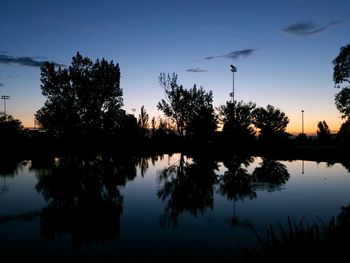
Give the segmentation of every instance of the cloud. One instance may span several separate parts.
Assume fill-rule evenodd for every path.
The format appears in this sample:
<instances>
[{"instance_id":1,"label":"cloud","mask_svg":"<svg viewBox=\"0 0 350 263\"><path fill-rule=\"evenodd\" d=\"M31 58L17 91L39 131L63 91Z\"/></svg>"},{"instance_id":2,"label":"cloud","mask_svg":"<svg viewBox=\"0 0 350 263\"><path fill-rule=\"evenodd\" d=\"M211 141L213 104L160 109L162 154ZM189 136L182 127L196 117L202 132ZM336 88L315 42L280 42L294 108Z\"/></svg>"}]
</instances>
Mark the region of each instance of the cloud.
<instances>
[{"instance_id":1,"label":"cloud","mask_svg":"<svg viewBox=\"0 0 350 263\"><path fill-rule=\"evenodd\" d=\"M0 87L3 87L4 85L4 84L0 82Z\"/></svg>"},{"instance_id":2,"label":"cloud","mask_svg":"<svg viewBox=\"0 0 350 263\"><path fill-rule=\"evenodd\" d=\"M204 58L206 60L211 60L215 58L215 56L209 56Z\"/></svg>"},{"instance_id":3,"label":"cloud","mask_svg":"<svg viewBox=\"0 0 350 263\"><path fill-rule=\"evenodd\" d=\"M186 72L197 73L206 72L209 70L202 69L198 67L195 68L187 69Z\"/></svg>"},{"instance_id":4,"label":"cloud","mask_svg":"<svg viewBox=\"0 0 350 263\"><path fill-rule=\"evenodd\" d=\"M317 34L329 29L330 27L335 26L340 24L344 21L342 20L335 20L331 21L325 25L319 26L315 26L313 22L309 21L300 21L290 25L282 29L285 32L292 34L304 36L312 35Z\"/></svg>"},{"instance_id":5,"label":"cloud","mask_svg":"<svg viewBox=\"0 0 350 263\"><path fill-rule=\"evenodd\" d=\"M203 59L206 60L211 60L217 58L225 58L233 60L237 60L241 58L245 58L251 56L255 51L256 53L257 49L248 48L250 49L246 49L233 51L229 53L221 55L215 56L208 56Z\"/></svg>"},{"instance_id":6,"label":"cloud","mask_svg":"<svg viewBox=\"0 0 350 263\"><path fill-rule=\"evenodd\" d=\"M253 54L256 50L257 49L246 49L242 50L234 51L224 55L221 55L221 57L222 57L235 60L239 59L240 57L244 57L244 58L249 56Z\"/></svg>"},{"instance_id":7,"label":"cloud","mask_svg":"<svg viewBox=\"0 0 350 263\"><path fill-rule=\"evenodd\" d=\"M45 62L42 61L38 61L36 58L32 57L15 57L3 54L0 54L0 64L17 64L22 66L39 67ZM54 63L57 66L64 66L66 65Z\"/></svg>"}]
</instances>

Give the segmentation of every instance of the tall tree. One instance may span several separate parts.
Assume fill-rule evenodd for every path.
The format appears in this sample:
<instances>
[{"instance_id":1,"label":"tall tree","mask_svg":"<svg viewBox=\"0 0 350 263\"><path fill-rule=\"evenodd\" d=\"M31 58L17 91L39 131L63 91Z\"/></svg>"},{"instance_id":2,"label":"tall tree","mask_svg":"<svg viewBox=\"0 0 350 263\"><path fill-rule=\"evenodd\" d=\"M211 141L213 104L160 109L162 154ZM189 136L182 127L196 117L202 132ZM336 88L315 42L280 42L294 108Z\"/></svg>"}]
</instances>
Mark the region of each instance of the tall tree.
<instances>
[{"instance_id":1,"label":"tall tree","mask_svg":"<svg viewBox=\"0 0 350 263\"><path fill-rule=\"evenodd\" d=\"M318 125L316 126L318 127L317 132L318 140L324 142L325 142L329 140L331 135L331 132L326 122L324 121L319 121Z\"/></svg>"},{"instance_id":2,"label":"tall tree","mask_svg":"<svg viewBox=\"0 0 350 263\"><path fill-rule=\"evenodd\" d=\"M57 134L79 134L99 131L103 130L108 131L112 130L120 125L120 118L123 114L121 107L123 106L122 91L120 87L120 69L118 64L114 64L113 61L108 62L104 59L98 61L98 58L94 64L89 58L80 56L79 52L72 59L71 65L67 68L60 68L56 69L54 63L46 62L41 66L41 87L42 93L47 99L44 106L36 112L36 118L43 127Z\"/></svg>"},{"instance_id":3,"label":"tall tree","mask_svg":"<svg viewBox=\"0 0 350 263\"><path fill-rule=\"evenodd\" d=\"M285 134L285 130L289 122L289 119L284 112L277 108L268 104L266 108L260 107L255 109L253 112L254 117L253 122L256 128L259 129L260 138L268 142L274 142L274 139L278 139L281 138L281 135Z\"/></svg>"},{"instance_id":4,"label":"tall tree","mask_svg":"<svg viewBox=\"0 0 350 263\"><path fill-rule=\"evenodd\" d=\"M137 124L139 128L143 129L147 129L149 125L148 122L149 118L149 114L147 113L145 107L144 109L144 104L143 106L142 104L141 109L138 119Z\"/></svg>"},{"instance_id":5,"label":"tall tree","mask_svg":"<svg viewBox=\"0 0 350 263\"><path fill-rule=\"evenodd\" d=\"M184 89L182 85L177 84L177 76L174 72L170 77L170 74L161 73L159 77L159 82L165 93L166 99L162 99L157 105L158 109L163 111L163 113L175 123L178 134L182 136L188 135L191 138L198 136L202 137L205 133L207 135L214 132L216 128L216 122L213 105L212 106L213 96L211 91L206 92L201 88L203 87L197 88L195 84L192 89L188 90Z\"/></svg>"},{"instance_id":6,"label":"tall tree","mask_svg":"<svg viewBox=\"0 0 350 263\"><path fill-rule=\"evenodd\" d=\"M232 139L238 142L239 141L245 142L254 138L255 136L255 131L253 127L253 117L252 113L256 106L257 105L251 102L245 103L242 101L238 102L234 101L236 102L227 101L225 105L221 105L218 110L219 110L219 116L220 120L223 124L223 132L227 137Z\"/></svg>"},{"instance_id":7,"label":"tall tree","mask_svg":"<svg viewBox=\"0 0 350 263\"><path fill-rule=\"evenodd\" d=\"M188 122L186 125L186 136L190 139L198 142L199 141L201 142L206 141L212 137L217 127L216 117L213 105L213 96L212 91L206 92L201 87L198 89L195 84L194 87L187 91L189 99L188 112Z\"/></svg>"},{"instance_id":8,"label":"tall tree","mask_svg":"<svg viewBox=\"0 0 350 263\"><path fill-rule=\"evenodd\" d=\"M346 85L350 84L350 43L341 48L339 53L336 58L332 62L334 66L333 75L333 80L335 84L335 87L343 89L335 96L335 103L337 108L341 113L343 118L350 118L350 87Z\"/></svg>"}]
</instances>

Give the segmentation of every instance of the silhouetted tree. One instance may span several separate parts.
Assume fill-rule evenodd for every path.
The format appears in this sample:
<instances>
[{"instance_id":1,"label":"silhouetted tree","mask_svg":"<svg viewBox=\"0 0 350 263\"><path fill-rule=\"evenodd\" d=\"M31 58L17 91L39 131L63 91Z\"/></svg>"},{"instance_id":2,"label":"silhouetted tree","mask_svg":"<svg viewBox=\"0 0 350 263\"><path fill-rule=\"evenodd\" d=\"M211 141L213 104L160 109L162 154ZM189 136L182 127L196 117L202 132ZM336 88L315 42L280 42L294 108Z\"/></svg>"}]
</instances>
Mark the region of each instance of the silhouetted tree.
<instances>
[{"instance_id":1,"label":"silhouetted tree","mask_svg":"<svg viewBox=\"0 0 350 263\"><path fill-rule=\"evenodd\" d=\"M173 121L175 122L177 131L179 135L184 135L185 127L185 119L188 114L186 111L185 105L183 105L184 101L188 99L184 97L185 92L183 86L177 83L177 74L173 73L171 77L169 74L161 73L159 77L159 81L160 85L165 91L166 100L162 99L157 105L158 109L164 112L165 116L169 117Z\"/></svg>"},{"instance_id":2,"label":"silhouetted tree","mask_svg":"<svg viewBox=\"0 0 350 263\"><path fill-rule=\"evenodd\" d=\"M350 142L350 120L347 120L341 125L340 129L337 134L337 140L343 143L349 144Z\"/></svg>"},{"instance_id":3,"label":"silhouetted tree","mask_svg":"<svg viewBox=\"0 0 350 263\"><path fill-rule=\"evenodd\" d=\"M141 135L146 136L148 136L150 133L148 128L149 126L149 122L148 124L149 119L149 115L146 111L146 110L142 104L141 109L139 116L138 115L137 125L141 132Z\"/></svg>"},{"instance_id":4,"label":"silhouetted tree","mask_svg":"<svg viewBox=\"0 0 350 263\"><path fill-rule=\"evenodd\" d=\"M319 141L324 143L329 141L331 136L331 132L326 122L324 121L319 121L318 125L316 126L318 127L317 132L318 139Z\"/></svg>"},{"instance_id":5,"label":"silhouetted tree","mask_svg":"<svg viewBox=\"0 0 350 263\"><path fill-rule=\"evenodd\" d=\"M273 143L277 141L275 140L281 139L283 135L286 135L285 130L289 122L289 118L280 109L276 108L271 105L267 105L266 109L262 107L257 108L253 111L254 117L253 122L256 128L259 129L259 136L263 141Z\"/></svg>"},{"instance_id":6,"label":"silhouetted tree","mask_svg":"<svg viewBox=\"0 0 350 263\"><path fill-rule=\"evenodd\" d=\"M102 131L111 131L120 125L120 118L124 113L121 109L123 102L122 97L123 93L120 87L120 72L119 65L109 62L104 59L98 60L94 63L87 57L83 57L78 53L72 59L71 65L67 68L60 68L56 69L54 63L46 62L41 66L41 87L42 93L47 99L44 106L36 112L36 118L43 127L57 134L81 134Z\"/></svg>"},{"instance_id":7,"label":"silhouetted tree","mask_svg":"<svg viewBox=\"0 0 350 263\"><path fill-rule=\"evenodd\" d=\"M0 119L0 135L2 139L7 139L17 137L22 131L23 133L23 126L20 120L13 118L13 116L9 115L5 115L7 116L1 116Z\"/></svg>"},{"instance_id":8,"label":"silhouetted tree","mask_svg":"<svg viewBox=\"0 0 350 263\"><path fill-rule=\"evenodd\" d=\"M219 116L220 120L223 124L223 131L226 137L230 138L238 142L247 142L247 140L253 140L255 137L255 131L253 125L253 117L252 113L256 106L253 102L244 103L243 101L238 102L234 102L227 101L225 105L221 105L218 110L219 110Z\"/></svg>"},{"instance_id":9,"label":"silhouetted tree","mask_svg":"<svg viewBox=\"0 0 350 263\"><path fill-rule=\"evenodd\" d=\"M333 80L336 88L342 88L342 90L336 95L335 99L335 103L337 108L342 114L342 118L350 118L350 86L341 86L342 83L350 84L350 43L341 48L339 53L336 58L332 62L334 66L333 75Z\"/></svg>"},{"instance_id":10,"label":"silhouetted tree","mask_svg":"<svg viewBox=\"0 0 350 263\"><path fill-rule=\"evenodd\" d=\"M213 135L217 127L216 117L212 103L213 101L213 96L210 90L208 94L201 88L197 89L195 84L194 87L186 92L190 93L189 94L189 120L187 126L186 133L186 137L197 142L205 142L209 140Z\"/></svg>"},{"instance_id":11,"label":"silhouetted tree","mask_svg":"<svg viewBox=\"0 0 350 263\"><path fill-rule=\"evenodd\" d=\"M214 111L212 104L213 96L211 91L205 92L201 87L198 89L195 84L192 89L188 90L184 89L183 86L177 83L177 75L173 73L172 77L169 74L161 73L159 77L159 82L165 93L166 99L162 99L157 106L159 110L160 110L176 124L176 128L179 135L183 136L187 135L191 138L197 136L207 136L215 131L216 127L216 123Z\"/></svg>"},{"instance_id":12,"label":"silhouetted tree","mask_svg":"<svg viewBox=\"0 0 350 263\"><path fill-rule=\"evenodd\" d=\"M146 111L146 110L142 104L141 109L141 111L139 115L137 123L138 127L143 129L147 129L149 125L148 122L149 118L149 114Z\"/></svg>"}]
</instances>

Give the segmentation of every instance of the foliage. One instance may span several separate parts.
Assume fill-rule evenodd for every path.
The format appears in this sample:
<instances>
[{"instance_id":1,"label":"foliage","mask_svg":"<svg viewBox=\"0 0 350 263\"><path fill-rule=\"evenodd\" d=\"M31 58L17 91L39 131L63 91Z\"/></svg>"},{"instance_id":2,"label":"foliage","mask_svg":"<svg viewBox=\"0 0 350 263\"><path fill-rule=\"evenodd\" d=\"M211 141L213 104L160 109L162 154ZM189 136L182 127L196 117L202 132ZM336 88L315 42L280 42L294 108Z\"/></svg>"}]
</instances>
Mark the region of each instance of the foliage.
<instances>
[{"instance_id":1,"label":"foliage","mask_svg":"<svg viewBox=\"0 0 350 263\"><path fill-rule=\"evenodd\" d=\"M67 68L60 68L56 69L54 63L46 62L41 66L41 85L42 93L47 99L44 106L36 112L36 118L41 125L48 130L58 134L79 134L103 131L111 131L120 125L120 117L124 114L121 110L123 103L122 97L123 93L120 87L120 72L119 65L109 62L104 59L98 60L94 63L87 57L83 58L78 52L72 59L71 65Z\"/></svg>"},{"instance_id":2,"label":"foliage","mask_svg":"<svg viewBox=\"0 0 350 263\"><path fill-rule=\"evenodd\" d=\"M147 113L145 107L144 109L144 105L141 106L141 111L138 118L137 124L139 128L143 129L147 129L149 125L148 122L149 118L149 114Z\"/></svg>"},{"instance_id":3,"label":"foliage","mask_svg":"<svg viewBox=\"0 0 350 263\"><path fill-rule=\"evenodd\" d=\"M203 87L197 88L195 84L192 89L188 90L184 89L182 85L177 84L177 76L174 72L171 77L169 74L161 73L159 77L159 82L165 93L166 99L162 99L157 106L159 110L160 110L175 123L178 134L182 136L188 136L189 138L210 136L216 130L216 122L213 105L212 107L213 96L211 91L206 92L201 88Z\"/></svg>"},{"instance_id":4,"label":"foliage","mask_svg":"<svg viewBox=\"0 0 350 263\"><path fill-rule=\"evenodd\" d=\"M253 112L254 117L253 119L253 123L258 130L259 128L260 137L266 141L272 142L276 139L281 138L282 135L285 134L285 130L289 122L289 118L279 109L271 105L267 105L266 109L261 107L255 109Z\"/></svg>"},{"instance_id":5,"label":"foliage","mask_svg":"<svg viewBox=\"0 0 350 263\"><path fill-rule=\"evenodd\" d=\"M184 102L189 99L184 97L185 94L183 86L177 84L177 76L174 72L171 77L169 74L161 73L159 77L159 82L161 86L164 90L166 98L166 100L162 99L157 105L158 109L164 112L165 116L169 117L169 118L176 123L176 127L177 131L180 135L183 135L185 130L185 124L188 113L184 103Z\"/></svg>"},{"instance_id":6,"label":"foliage","mask_svg":"<svg viewBox=\"0 0 350 263\"><path fill-rule=\"evenodd\" d=\"M255 131L253 125L253 117L252 113L256 106L257 105L251 102L245 103L243 101L237 102L233 102L227 101L225 105L221 105L218 110L219 110L220 121L223 123L223 131L226 136L233 139L246 141L255 137Z\"/></svg>"},{"instance_id":7,"label":"foliage","mask_svg":"<svg viewBox=\"0 0 350 263\"><path fill-rule=\"evenodd\" d=\"M142 136L148 136L150 133L148 128L149 126L149 115L143 105L141 106L141 110L137 120L137 126Z\"/></svg>"},{"instance_id":8,"label":"foliage","mask_svg":"<svg viewBox=\"0 0 350 263\"><path fill-rule=\"evenodd\" d=\"M350 143L350 120L346 120L341 126L340 129L337 134L337 140L341 141L339 142L348 143L346 144Z\"/></svg>"},{"instance_id":9,"label":"foliage","mask_svg":"<svg viewBox=\"0 0 350 263\"><path fill-rule=\"evenodd\" d=\"M329 140L331 135L331 132L326 122L324 121L320 121L317 126L318 127L317 132L318 140L325 142Z\"/></svg>"},{"instance_id":10,"label":"foliage","mask_svg":"<svg viewBox=\"0 0 350 263\"><path fill-rule=\"evenodd\" d=\"M325 262L338 261L342 260L348 256L348 247L350 243L350 206L341 207L341 211L337 217L332 219L326 223L320 219L320 224L315 223L311 225L303 223L304 218L297 222L288 218L287 225L278 224L279 232L278 234L271 224L267 230L267 237L264 239L254 230L256 236L261 247L261 250L253 249L245 249L245 262L279 262L288 255L288 262L294 262L301 259L314 261Z\"/></svg>"},{"instance_id":11,"label":"foliage","mask_svg":"<svg viewBox=\"0 0 350 263\"><path fill-rule=\"evenodd\" d=\"M341 48L339 53L336 58L332 62L334 66L333 75L333 80L337 86L343 82L350 82L350 43Z\"/></svg>"},{"instance_id":12,"label":"foliage","mask_svg":"<svg viewBox=\"0 0 350 263\"><path fill-rule=\"evenodd\" d=\"M335 97L335 103L337 108L342 114L342 118L349 118L350 114L350 87L343 86L339 85L345 82L346 84L350 83L350 43L341 48L339 53L333 61L334 68L333 71L333 80L337 88L343 88Z\"/></svg>"},{"instance_id":13,"label":"foliage","mask_svg":"<svg viewBox=\"0 0 350 263\"><path fill-rule=\"evenodd\" d=\"M213 103L213 95L211 91L207 93L201 88L197 89L195 84L193 88L187 91L189 95L189 121L187 125L186 136L190 139L197 141L205 141L209 139L213 136L214 132L217 128L216 117L212 103Z\"/></svg>"},{"instance_id":14,"label":"foliage","mask_svg":"<svg viewBox=\"0 0 350 263\"><path fill-rule=\"evenodd\" d=\"M350 114L350 88L348 87L346 87L336 94L335 99L335 104L337 108L342 115L342 118L349 118Z\"/></svg>"},{"instance_id":15,"label":"foliage","mask_svg":"<svg viewBox=\"0 0 350 263\"><path fill-rule=\"evenodd\" d=\"M0 133L3 139L4 138L5 138L17 136L23 131L23 126L20 120L14 118L14 117L10 115L0 116Z\"/></svg>"}]
</instances>

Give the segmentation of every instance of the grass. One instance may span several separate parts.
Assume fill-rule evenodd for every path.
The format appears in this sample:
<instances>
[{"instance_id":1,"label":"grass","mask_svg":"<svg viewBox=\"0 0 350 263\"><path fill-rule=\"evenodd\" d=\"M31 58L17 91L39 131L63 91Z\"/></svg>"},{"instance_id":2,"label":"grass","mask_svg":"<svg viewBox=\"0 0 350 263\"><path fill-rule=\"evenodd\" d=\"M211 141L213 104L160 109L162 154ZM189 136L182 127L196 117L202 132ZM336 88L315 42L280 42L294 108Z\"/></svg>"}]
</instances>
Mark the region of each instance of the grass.
<instances>
[{"instance_id":1,"label":"grass","mask_svg":"<svg viewBox=\"0 0 350 263\"><path fill-rule=\"evenodd\" d=\"M319 219L319 224L304 224L304 218L298 222L289 218L286 225L279 224L277 230L270 225L267 230L267 234L265 240L254 230L256 236L259 242L260 247L252 249L244 249L243 254L243 262L295 262L302 261L323 262L333 262L342 259L347 259L350 254L350 206L343 207L341 212L337 218L333 218L326 223Z\"/></svg>"}]
</instances>

